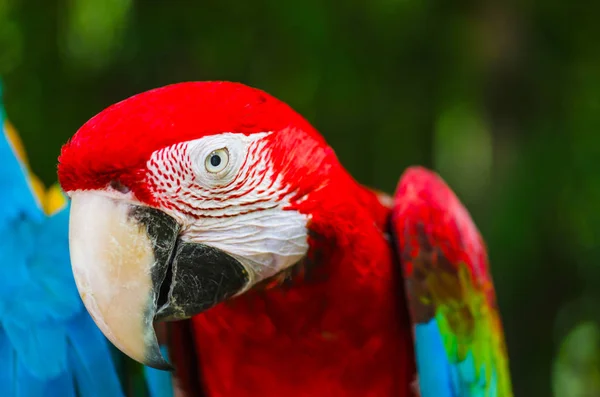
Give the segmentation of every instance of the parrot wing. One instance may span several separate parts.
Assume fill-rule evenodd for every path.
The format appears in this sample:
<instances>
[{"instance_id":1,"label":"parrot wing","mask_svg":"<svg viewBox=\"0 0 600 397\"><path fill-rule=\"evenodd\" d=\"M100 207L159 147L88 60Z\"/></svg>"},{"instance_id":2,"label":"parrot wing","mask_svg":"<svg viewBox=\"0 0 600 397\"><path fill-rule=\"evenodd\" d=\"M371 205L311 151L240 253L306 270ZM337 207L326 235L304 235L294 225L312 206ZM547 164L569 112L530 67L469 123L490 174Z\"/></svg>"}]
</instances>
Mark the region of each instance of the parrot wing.
<instances>
[{"instance_id":1,"label":"parrot wing","mask_svg":"<svg viewBox=\"0 0 600 397\"><path fill-rule=\"evenodd\" d=\"M54 183L47 191L37 176L31 172L24 147L15 129L6 118L0 100L0 157L4 169L0 176L0 234L4 237L0 242L0 362L11 363L0 370L0 395L28 396L33 395L84 396L108 395L117 397L124 395L118 373L122 371L123 381L129 394L134 396L173 397L170 373L145 367L136 371L129 370L132 365L141 367L110 345L85 309L77 291L70 264L68 234L69 204L59 185Z\"/></svg>"},{"instance_id":2,"label":"parrot wing","mask_svg":"<svg viewBox=\"0 0 600 397\"><path fill-rule=\"evenodd\" d=\"M69 262L68 231L68 207L65 197L58 203L52 198L54 216L48 216L44 211L46 197L40 181L29 173L23 149L16 133L5 119L3 109L0 105L0 157L3 169L0 175L0 259L0 360L3 364L0 373L0 396L43 396L47 395L80 396L98 395L98 390L106 391L106 395L123 396L106 341L83 307L75 285Z\"/></svg>"},{"instance_id":3,"label":"parrot wing","mask_svg":"<svg viewBox=\"0 0 600 397\"><path fill-rule=\"evenodd\" d=\"M415 352L418 371L418 382L422 397L478 397L488 396L511 397L512 393L508 362L502 327L491 276L489 272L485 245L469 214L452 191L437 174L419 167L407 169L401 179L394 200L391 221L391 230L402 267L411 318L414 328Z\"/></svg>"}]
</instances>

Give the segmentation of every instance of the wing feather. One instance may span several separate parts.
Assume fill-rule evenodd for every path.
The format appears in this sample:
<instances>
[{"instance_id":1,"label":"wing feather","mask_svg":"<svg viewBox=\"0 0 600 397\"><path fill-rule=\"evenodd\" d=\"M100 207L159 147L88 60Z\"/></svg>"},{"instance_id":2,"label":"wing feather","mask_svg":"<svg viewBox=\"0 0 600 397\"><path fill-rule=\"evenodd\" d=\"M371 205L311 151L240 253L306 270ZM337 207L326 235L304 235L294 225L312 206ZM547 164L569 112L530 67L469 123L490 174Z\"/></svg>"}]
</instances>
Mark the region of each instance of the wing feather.
<instances>
[{"instance_id":1,"label":"wing feather","mask_svg":"<svg viewBox=\"0 0 600 397\"><path fill-rule=\"evenodd\" d=\"M512 396L510 376L502 327L491 276L489 272L485 245L468 212L450 189L437 174L419 167L408 169L401 179L394 200L391 226L403 271L415 336L415 346L421 397L463 397Z\"/></svg>"},{"instance_id":2,"label":"wing feather","mask_svg":"<svg viewBox=\"0 0 600 397\"><path fill-rule=\"evenodd\" d=\"M117 396L122 395L116 374L111 373L112 364L107 348L96 355L88 353L94 350L98 351L102 343L106 343L84 308L76 289L69 263L68 232L68 210L64 194L61 203L56 202L59 198L54 194L53 199L54 210L63 209L51 217L45 212L45 190L42 184L30 171L22 144L16 132L5 119L4 111L0 99L0 157L2 164L0 177L0 303L0 396L73 396L78 392L73 375L85 365L98 386L79 395L84 396L98 395L101 390L108 390L108 395ZM87 350L82 357L84 365L75 368L69 365L68 357L73 351L72 344L73 330L71 321L76 318L83 319L74 329L80 332L80 344L85 345Z\"/></svg>"}]
</instances>

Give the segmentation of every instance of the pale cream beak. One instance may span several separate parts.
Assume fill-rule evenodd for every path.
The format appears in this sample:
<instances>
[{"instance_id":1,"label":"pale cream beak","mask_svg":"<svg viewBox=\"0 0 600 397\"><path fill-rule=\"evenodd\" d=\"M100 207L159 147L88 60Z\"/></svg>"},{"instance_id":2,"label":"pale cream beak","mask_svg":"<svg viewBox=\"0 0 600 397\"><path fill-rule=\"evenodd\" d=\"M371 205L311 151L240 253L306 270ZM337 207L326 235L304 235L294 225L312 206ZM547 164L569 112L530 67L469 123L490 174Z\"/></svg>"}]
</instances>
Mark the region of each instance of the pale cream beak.
<instances>
[{"instance_id":1,"label":"pale cream beak","mask_svg":"<svg viewBox=\"0 0 600 397\"><path fill-rule=\"evenodd\" d=\"M154 322L177 320L191 317L242 291L249 284L249 277L244 267L235 258L220 250L200 243L180 241L179 236L181 228L174 218L156 209L108 197L101 192L79 191L71 193L70 227L69 236L73 274L80 294L87 309L100 329L115 346L132 358L146 365L162 369L170 369L169 365L161 355L154 327Z\"/></svg>"},{"instance_id":2,"label":"pale cream beak","mask_svg":"<svg viewBox=\"0 0 600 397\"><path fill-rule=\"evenodd\" d=\"M76 284L86 308L100 329L115 346L135 360L163 368L169 367L161 355L153 326L159 292L153 279L162 275L158 287L166 275L169 257L175 245L179 229L176 222L166 215L152 218L153 226L169 231L160 243L163 252L156 252L156 237L149 233L149 225L144 220L149 220L148 211L158 211L117 200L92 192L73 192L71 206L69 236L72 267Z\"/></svg>"}]
</instances>

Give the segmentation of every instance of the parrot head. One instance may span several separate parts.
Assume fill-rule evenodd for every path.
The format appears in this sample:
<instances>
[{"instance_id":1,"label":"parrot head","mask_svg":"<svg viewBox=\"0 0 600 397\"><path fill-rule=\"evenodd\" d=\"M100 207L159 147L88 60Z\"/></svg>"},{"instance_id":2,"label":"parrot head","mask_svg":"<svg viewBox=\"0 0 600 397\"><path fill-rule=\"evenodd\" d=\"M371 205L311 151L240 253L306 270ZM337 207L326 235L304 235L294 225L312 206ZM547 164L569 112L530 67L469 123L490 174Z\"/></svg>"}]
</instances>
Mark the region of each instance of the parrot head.
<instances>
[{"instance_id":1,"label":"parrot head","mask_svg":"<svg viewBox=\"0 0 600 397\"><path fill-rule=\"evenodd\" d=\"M137 361L158 368L169 368L161 355L153 326L155 322L185 319L202 312L222 301L242 293L298 263L309 251L308 225L312 216L298 207L315 191L326 185L337 162L335 155L309 123L287 105L262 91L238 83L220 82L191 82L171 85L139 94L109 107L85 123L62 149L59 159L58 174L61 186L71 199L69 240L74 277L83 302L99 327L115 346Z\"/></svg>"}]
</instances>

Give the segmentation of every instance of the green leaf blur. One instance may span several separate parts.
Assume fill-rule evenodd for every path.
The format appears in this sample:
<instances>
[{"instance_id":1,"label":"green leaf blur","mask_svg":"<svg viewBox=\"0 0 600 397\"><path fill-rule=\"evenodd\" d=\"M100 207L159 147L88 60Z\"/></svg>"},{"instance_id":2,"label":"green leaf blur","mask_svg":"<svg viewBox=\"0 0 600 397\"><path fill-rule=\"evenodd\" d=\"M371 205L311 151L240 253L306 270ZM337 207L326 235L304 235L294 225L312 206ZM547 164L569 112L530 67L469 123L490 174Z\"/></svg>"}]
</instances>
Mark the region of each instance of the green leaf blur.
<instances>
[{"instance_id":1,"label":"green leaf blur","mask_svg":"<svg viewBox=\"0 0 600 397\"><path fill-rule=\"evenodd\" d=\"M0 72L5 84L6 113L23 137L34 170L47 184L54 181L59 148L86 120L107 106L136 93L170 83L189 80L234 80L261 88L289 103L312 122L325 136L347 168L359 181L392 193L403 169L414 163L436 168L470 209L488 244L507 337L516 396L578 395L587 373L597 389L598 356L597 340L600 317L592 308L600 295L600 46L599 3L508 1L497 0L452 2L425 0L320 1L230 0L215 1L71 0L0 0ZM584 374L574 364L583 344L593 346Z\"/></svg>"}]
</instances>

